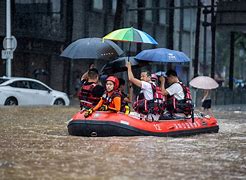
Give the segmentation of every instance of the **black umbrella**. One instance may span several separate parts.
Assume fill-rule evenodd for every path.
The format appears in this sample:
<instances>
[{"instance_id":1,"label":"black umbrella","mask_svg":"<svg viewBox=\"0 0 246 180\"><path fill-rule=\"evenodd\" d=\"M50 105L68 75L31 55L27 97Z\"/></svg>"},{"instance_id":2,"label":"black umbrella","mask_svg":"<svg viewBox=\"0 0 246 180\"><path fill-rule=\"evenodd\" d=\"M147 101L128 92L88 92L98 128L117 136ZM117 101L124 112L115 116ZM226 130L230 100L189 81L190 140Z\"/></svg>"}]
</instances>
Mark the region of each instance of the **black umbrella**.
<instances>
[{"instance_id":1,"label":"black umbrella","mask_svg":"<svg viewBox=\"0 0 246 180\"><path fill-rule=\"evenodd\" d=\"M134 57L121 57L108 63L103 66L101 70L101 74L112 74L120 72L127 71L126 62L129 60L131 62L132 68L137 68L148 65L148 63L146 62L141 62L139 61L134 59Z\"/></svg>"},{"instance_id":2,"label":"black umbrella","mask_svg":"<svg viewBox=\"0 0 246 180\"><path fill-rule=\"evenodd\" d=\"M61 54L62 57L65 57L73 59L103 59L107 60L114 59L123 54L122 50L118 45L113 42L109 40L103 40L100 38L85 38L77 40L69 45Z\"/></svg>"}]
</instances>

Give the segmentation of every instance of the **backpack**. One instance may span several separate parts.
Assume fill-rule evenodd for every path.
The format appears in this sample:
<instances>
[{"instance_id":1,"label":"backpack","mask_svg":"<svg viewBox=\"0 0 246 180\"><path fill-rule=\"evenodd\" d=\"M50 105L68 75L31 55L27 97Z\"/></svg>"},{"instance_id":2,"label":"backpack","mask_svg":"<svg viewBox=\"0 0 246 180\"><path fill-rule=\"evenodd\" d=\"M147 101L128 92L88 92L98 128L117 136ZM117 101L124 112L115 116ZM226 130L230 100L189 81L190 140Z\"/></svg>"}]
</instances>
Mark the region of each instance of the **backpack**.
<instances>
[{"instance_id":1,"label":"backpack","mask_svg":"<svg viewBox=\"0 0 246 180\"><path fill-rule=\"evenodd\" d=\"M144 98L144 94L142 93L139 94L136 101L133 105L134 110L139 113L144 114L146 115L150 113L155 114L159 114L163 113L164 109L164 103L165 99L160 88L153 83L151 83L152 90L153 94L153 99L151 100L147 100Z\"/></svg>"},{"instance_id":2,"label":"backpack","mask_svg":"<svg viewBox=\"0 0 246 180\"><path fill-rule=\"evenodd\" d=\"M165 108L164 104L165 100L165 97L162 92L160 87L155 85L154 83L151 83L153 94L153 104L150 103L150 112L154 114L161 114L163 113Z\"/></svg>"},{"instance_id":3,"label":"backpack","mask_svg":"<svg viewBox=\"0 0 246 180\"><path fill-rule=\"evenodd\" d=\"M187 115L191 115L193 111L193 106L191 93L189 87L188 87L183 84L184 83L178 82L181 86L183 90L184 94L184 99L180 100L177 100L174 96L170 96L170 99L169 97L166 104L167 108L167 109L171 114L174 113L184 113L187 117Z\"/></svg>"}]
</instances>

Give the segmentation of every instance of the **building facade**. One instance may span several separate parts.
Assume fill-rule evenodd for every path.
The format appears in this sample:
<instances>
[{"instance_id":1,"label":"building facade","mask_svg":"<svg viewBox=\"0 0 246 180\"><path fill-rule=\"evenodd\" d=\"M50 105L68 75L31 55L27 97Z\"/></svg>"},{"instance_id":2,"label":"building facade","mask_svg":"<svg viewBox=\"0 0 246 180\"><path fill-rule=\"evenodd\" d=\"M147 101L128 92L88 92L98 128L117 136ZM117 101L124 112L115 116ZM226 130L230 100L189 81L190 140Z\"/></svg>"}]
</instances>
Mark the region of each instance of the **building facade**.
<instances>
[{"instance_id":1,"label":"building facade","mask_svg":"<svg viewBox=\"0 0 246 180\"><path fill-rule=\"evenodd\" d=\"M14 52L14 58L12 62L12 76L17 76L34 77L56 89L68 92L69 94L73 93L73 84L77 76L82 74L87 70L90 60L72 61L63 59L59 56L63 49L70 43L80 38L91 37L102 37L112 31L115 25L115 21L119 21L119 28L130 27L140 28L156 39L159 44L157 47L168 47L170 36L170 3L173 0L122 0L122 14L119 18L114 15L117 13L117 0L20 0L13 0L11 9L12 29L12 34L16 37L18 44L17 48ZM182 51L194 60L194 54L197 4L197 0L175 0L173 10L174 14L173 18L173 49ZM174 64L173 67L177 69L181 75L181 79L186 82L192 77L193 68L192 64ZM5 34L5 11L6 1L0 1L0 41L3 41ZM201 24L199 58L203 59L203 29ZM166 70L166 64L160 65L152 65L151 69L153 72ZM0 60L0 76L5 75L5 60ZM118 43L128 55L128 43ZM137 45L132 45L130 54L134 55L138 52ZM207 41L207 58L209 62L211 52L209 41ZM95 59L95 63L99 69L106 63ZM140 49L155 48L151 45L143 44ZM211 38L210 28L207 28L207 38ZM47 73L36 73L45 71ZM142 7L142 11L138 10ZM1 44L0 48L3 49Z\"/></svg>"}]
</instances>

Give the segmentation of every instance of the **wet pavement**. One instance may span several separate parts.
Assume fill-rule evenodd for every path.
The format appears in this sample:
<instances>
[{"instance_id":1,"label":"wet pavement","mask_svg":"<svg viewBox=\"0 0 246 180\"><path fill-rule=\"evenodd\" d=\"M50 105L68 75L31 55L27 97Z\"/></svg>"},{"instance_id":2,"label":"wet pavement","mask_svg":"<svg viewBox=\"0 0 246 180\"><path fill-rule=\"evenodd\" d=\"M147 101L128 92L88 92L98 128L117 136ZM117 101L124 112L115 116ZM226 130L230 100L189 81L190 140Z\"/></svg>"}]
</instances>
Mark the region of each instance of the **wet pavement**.
<instances>
[{"instance_id":1,"label":"wet pavement","mask_svg":"<svg viewBox=\"0 0 246 180\"><path fill-rule=\"evenodd\" d=\"M203 134L194 136L177 138L163 137L81 137L68 136L66 124L70 117L78 111L78 106L62 107L0 107L0 179L108 179L112 180L121 179L204 179L246 179L246 106L235 106L216 106L213 111L218 120L220 127L220 131L216 134Z\"/></svg>"}]
</instances>

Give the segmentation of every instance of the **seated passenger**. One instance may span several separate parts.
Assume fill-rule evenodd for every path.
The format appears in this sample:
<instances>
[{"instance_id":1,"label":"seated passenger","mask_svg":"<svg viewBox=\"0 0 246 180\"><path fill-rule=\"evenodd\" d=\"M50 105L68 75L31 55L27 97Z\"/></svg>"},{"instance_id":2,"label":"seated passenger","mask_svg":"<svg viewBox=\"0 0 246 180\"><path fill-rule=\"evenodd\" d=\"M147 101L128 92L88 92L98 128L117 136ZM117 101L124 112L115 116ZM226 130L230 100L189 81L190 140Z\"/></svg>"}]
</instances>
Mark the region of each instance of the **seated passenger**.
<instances>
[{"instance_id":1,"label":"seated passenger","mask_svg":"<svg viewBox=\"0 0 246 180\"><path fill-rule=\"evenodd\" d=\"M89 66L88 72L87 70L83 75L82 74L81 81L86 80L88 80L88 74L90 69L96 69L95 64L94 63L90 63Z\"/></svg>"},{"instance_id":2,"label":"seated passenger","mask_svg":"<svg viewBox=\"0 0 246 180\"><path fill-rule=\"evenodd\" d=\"M127 94L124 92L125 88L125 80L121 78L119 78L119 91L121 94L121 105L122 107L121 112L125 112L123 113L128 114L130 113L130 108L128 104L129 103L131 103L131 88L129 94Z\"/></svg>"},{"instance_id":3,"label":"seated passenger","mask_svg":"<svg viewBox=\"0 0 246 180\"><path fill-rule=\"evenodd\" d=\"M119 84L119 79L114 76L109 76L106 80L106 90L105 92L96 106L86 111L87 112L83 115L86 117L87 117L93 113L93 112L98 110L101 111L107 111L109 110L115 112L119 112L121 109L121 95L118 90Z\"/></svg>"},{"instance_id":4,"label":"seated passenger","mask_svg":"<svg viewBox=\"0 0 246 180\"><path fill-rule=\"evenodd\" d=\"M187 116L191 115L193 108L193 106L191 100L191 96L189 88L179 81L176 71L172 70L168 70L166 73L168 84L171 85L167 88L166 89L164 85L165 83L165 78L163 77L160 78L161 83L161 87L163 95L167 96L166 107L166 109L169 113L171 119L175 113L182 113L186 115ZM161 119L163 118L162 116Z\"/></svg>"},{"instance_id":5,"label":"seated passenger","mask_svg":"<svg viewBox=\"0 0 246 180\"><path fill-rule=\"evenodd\" d=\"M81 89L79 95L80 104L81 110L87 110L95 106L99 101L104 92L104 88L100 85L98 85L99 74L97 69L93 68L91 69L89 69L87 76L87 80L82 80L82 84Z\"/></svg>"},{"instance_id":6,"label":"seated passenger","mask_svg":"<svg viewBox=\"0 0 246 180\"><path fill-rule=\"evenodd\" d=\"M140 94L138 95L137 100L134 104L133 107L136 112L140 114L141 118L143 118L148 121L158 121L160 114L154 111L153 107L154 103L154 97L153 88L151 80L151 75L149 71L142 71L140 80L134 77L133 73L132 72L131 63L129 62L128 61L126 65L128 69L128 75L129 81L133 83L135 85L141 88Z\"/></svg>"}]
</instances>

